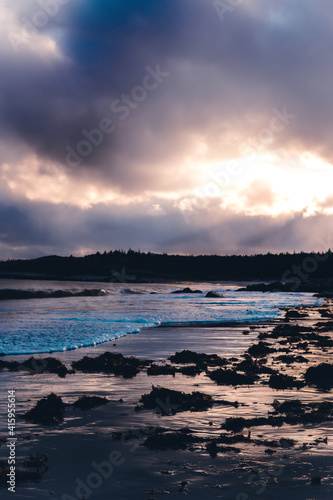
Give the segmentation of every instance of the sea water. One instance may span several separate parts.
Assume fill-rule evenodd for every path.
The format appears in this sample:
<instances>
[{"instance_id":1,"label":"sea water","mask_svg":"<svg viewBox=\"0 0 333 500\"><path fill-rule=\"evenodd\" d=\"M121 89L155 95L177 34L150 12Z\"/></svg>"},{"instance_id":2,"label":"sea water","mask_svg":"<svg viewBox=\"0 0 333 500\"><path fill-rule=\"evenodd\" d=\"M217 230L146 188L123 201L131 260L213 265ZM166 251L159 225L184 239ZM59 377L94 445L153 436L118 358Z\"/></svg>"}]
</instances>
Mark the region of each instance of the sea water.
<instances>
[{"instance_id":1,"label":"sea water","mask_svg":"<svg viewBox=\"0 0 333 500\"><path fill-rule=\"evenodd\" d=\"M245 284L227 283L193 283L159 284L101 283L88 283L20 280L0 280L0 289L39 290L53 291L62 289L76 292L86 289L98 288L102 290L100 296L15 300L0 301L0 354L27 354L62 351L91 346L131 334L138 334L143 328L159 326L193 325L200 326L233 322L249 322L279 318L282 314L280 307L301 305L318 304L319 300L309 293L286 293L238 292L237 289ZM199 289L201 293L170 293L185 288ZM220 298L205 298L206 293L212 290L224 296Z\"/></svg>"}]
</instances>

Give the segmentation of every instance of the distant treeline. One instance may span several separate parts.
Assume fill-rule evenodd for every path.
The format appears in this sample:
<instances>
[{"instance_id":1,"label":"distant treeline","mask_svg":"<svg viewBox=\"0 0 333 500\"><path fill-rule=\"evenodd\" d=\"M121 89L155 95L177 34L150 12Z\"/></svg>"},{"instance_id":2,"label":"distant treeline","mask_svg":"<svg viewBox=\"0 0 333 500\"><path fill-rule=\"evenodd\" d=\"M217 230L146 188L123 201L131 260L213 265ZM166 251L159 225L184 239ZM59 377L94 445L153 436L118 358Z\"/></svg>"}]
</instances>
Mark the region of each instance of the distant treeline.
<instances>
[{"instance_id":1,"label":"distant treeline","mask_svg":"<svg viewBox=\"0 0 333 500\"><path fill-rule=\"evenodd\" d=\"M147 253L130 250L126 251L119 250L78 257L69 257L49 256L28 260L9 260L0 262L0 270L1 276L11 277L35 274L39 277L53 277L57 279L66 279L85 276L94 276L113 281L134 281L193 280L197 281L232 280L292 280L296 278L301 281L333 277L333 256L331 251L324 253L286 253L245 256L237 255L226 256L210 255L175 255Z\"/></svg>"}]
</instances>

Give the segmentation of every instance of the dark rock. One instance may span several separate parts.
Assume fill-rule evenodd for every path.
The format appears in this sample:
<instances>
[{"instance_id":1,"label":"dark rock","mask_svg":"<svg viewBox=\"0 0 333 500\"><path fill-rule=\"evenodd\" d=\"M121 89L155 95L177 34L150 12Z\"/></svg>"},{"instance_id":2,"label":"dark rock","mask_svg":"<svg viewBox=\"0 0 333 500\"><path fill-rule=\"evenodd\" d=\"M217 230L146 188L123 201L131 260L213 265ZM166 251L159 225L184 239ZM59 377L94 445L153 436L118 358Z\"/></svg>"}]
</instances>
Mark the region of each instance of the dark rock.
<instances>
[{"instance_id":1,"label":"dark rock","mask_svg":"<svg viewBox=\"0 0 333 500\"><path fill-rule=\"evenodd\" d=\"M61 398L57 396L53 393L37 402L36 406L24 414L22 417L26 420L32 421L34 423L40 423L46 425L56 425L62 422L64 418L64 414L65 406Z\"/></svg>"},{"instance_id":2,"label":"dark rock","mask_svg":"<svg viewBox=\"0 0 333 500\"><path fill-rule=\"evenodd\" d=\"M325 309L318 309L318 310L320 313L322 317L327 317L331 318L333 317L333 313L328 309L327 308Z\"/></svg>"},{"instance_id":3,"label":"dark rock","mask_svg":"<svg viewBox=\"0 0 333 500\"><path fill-rule=\"evenodd\" d=\"M294 388L294 387L298 389L305 386L303 382L296 379L294 377L282 374L273 374L270 378L268 383L270 387L274 388L275 389L283 389Z\"/></svg>"},{"instance_id":4,"label":"dark rock","mask_svg":"<svg viewBox=\"0 0 333 500\"><path fill-rule=\"evenodd\" d=\"M263 360L254 360L251 356L247 355L245 355L245 360L235 365L235 369L243 371L247 373L258 374L265 373L272 374L277 372L273 369L268 367L263 366L262 362L261 361Z\"/></svg>"},{"instance_id":5,"label":"dark rock","mask_svg":"<svg viewBox=\"0 0 333 500\"><path fill-rule=\"evenodd\" d=\"M217 443L217 439L213 439L207 443L206 446L207 451L210 455L212 458L216 458L218 452L219 453L234 452L239 453L241 450L238 448L230 446L219 446Z\"/></svg>"},{"instance_id":6,"label":"dark rock","mask_svg":"<svg viewBox=\"0 0 333 500\"><path fill-rule=\"evenodd\" d=\"M175 294L180 294L197 293L204 293L200 290L192 290L191 288L187 287L181 290L177 290L170 293Z\"/></svg>"},{"instance_id":7,"label":"dark rock","mask_svg":"<svg viewBox=\"0 0 333 500\"><path fill-rule=\"evenodd\" d=\"M300 400L287 400L282 403L276 400L275 399L272 405L277 413L288 413L299 414L304 413L304 410L303 405Z\"/></svg>"},{"instance_id":8,"label":"dark rock","mask_svg":"<svg viewBox=\"0 0 333 500\"><path fill-rule=\"evenodd\" d=\"M282 361L284 363L289 364L297 362L298 363L308 363L309 361L305 357L298 355L299 356L287 355L281 355L276 358L278 361Z\"/></svg>"},{"instance_id":9,"label":"dark rock","mask_svg":"<svg viewBox=\"0 0 333 500\"><path fill-rule=\"evenodd\" d=\"M195 376L201 373L203 370L200 366L196 366L192 365L194 366L185 366L177 369L178 372L188 376Z\"/></svg>"},{"instance_id":10,"label":"dark rock","mask_svg":"<svg viewBox=\"0 0 333 500\"><path fill-rule=\"evenodd\" d=\"M157 410L165 414L174 414L183 411L202 411L212 407L213 403L212 396L198 392L193 392L189 394L179 391L172 390L160 387L153 387L152 391L148 394L141 396L140 401L143 404L143 408Z\"/></svg>"},{"instance_id":11,"label":"dark rock","mask_svg":"<svg viewBox=\"0 0 333 500\"><path fill-rule=\"evenodd\" d=\"M126 378L132 378L143 368L152 362L148 360L142 360L132 357L125 357L118 353L105 352L105 353L95 358L93 358L86 356L80 360L72 363L72 366L77 370L87 373L112 373L116 375L120 375Z\"/></svg>"},{"instance_id":12,"label":"dark rock","mask_svg":"<svg viewBox=\"0 0 333 500\"><path fill-rule=\"evenodd\" d=\"M321 363L320 365L309 367L304 376L307 385L314 385L318 388L323 389L331 389L333 386L333 364Z\"/></svg>"},{"instance_id":13,"label":"dark rock","mask_svg":"<svg viewBox=\"0 0 333 500\"><path fill-rule=\"evenodd\" d=\"M151 376L162 375L171 375L175 376L176 370L175 366L169 365L165 365L159 366L155 364L152 364L147 370L147 374Z\"/></svg>"},{"instance_id":14,"label":"dark rock","mask_svg":"<svg viewBox=\"0 0 333 500\"><path fill-rule=\"evenodd\" d=\"M108 400L104 397L90 396L83 396L73 403L74 407L83 411L93 409L99 406L107 404Z\"/></svg>"},{"instance_id":15,"label":"dark rock","mask_svg":"<svg viewBox=\"0 0 333 500\"><path fill-rule=\"evenodd\" d=\"M322 478L319 476L315 476L311 478L311 484L313 485L317 485L321 484Z\"/></svg>"},{"instance_id":16,"label":"dark rock","mask_svg":"<svg viewBox=\"0 0 333 500\"><path fill-rule=\"evenodd\" d=\"M245 287L239 289L236 291L254 291L269 292L290 291L290 286L289 286L278 281L276 281L268 284L260 283L256 284L248 285Z\"/></svg>"},{"instance_id":17,"label":"dark rock","mask_svg":"<svg viewBox=\"0 0 333 500\"><path fill-rule=\"evenodd\" d=\"M264 356L267 354L275 351L275 349L271 347L268 343L260 341L258 344L254 344L248 349L248 353L252 356L257 357Z\"/></svg>"},{"instance_id":18,"label":"dark rock","mask_svg":"<svg viewBox=\"0 0 333 500\"><path fill-rule=\"evenodd\" d=\"M205 297L208 298L222 298L225 297L217 292L213 291L212 291L210 291L206 293Z\"/></svg>"},{"instance_id":19,"label":"dark rock","mask_svg":"<svg viewBox=\"0 0 333 500\"><path fill-rule=\"evenodd\" d=\"M253 384L258 377L253 374L249 373L245 374L241 374L231 369L219 369L214 371L207 373L208 377L215 381L218 385L248 385Z\"/></svg>"},{"instance_id":20,"label":"dark rock","mask_svg":"<svg viewBox=\"0 0 333 500\"><path fill-rule=\"evenodd\" d=\"M295 310L288 310L285 316L287 319L300 318L308 317L309 315L306 313L300 313L299 311Z\"/></svg>"},{"instance_id":21,"label":"dark rock","mask_svg":"<svg viewBox=\"0 0 333 500\"><path fill-rule=\"evenodd\" d=\"M192 363L197 365L216 366L224 366L228 364L228 360L222 358L215 354L210 355L202 353L198 353L188 350L183 350L168 358L171 362L179 364L190 364Z\"/></svg>"},{"instance_id":22,"label":"dark rock","mask_svg":"<svg viewBox=\"0 0 333 500\"><path fill-rule=\"evenodd\" d=\"M31 299L54 298L65 298L70 297L89 296L93 296L93 297L107 294L106 290L96 289L88 289L82 290L78 292L72 292L68 290L56 290L52 291L38 290L24 290L6 289L2 289L0 292L0 300L24 300Z\"/></svg>"},{"instance_id":23,"label":"dark rock","mask_svg":"<svg viewBox=\"0 0 333 500\"><path fill-rule=\"evenodd\" d=\"M193 443L201 441L201 439L190 434L183 433L179 432L169 432L165 433L159 434L154 434L150 436L144 441L143 446L144 446L152 450L166 450L170 449L177 450L181 449L183 450L187 449L189 445L193 445Z\"/></svg>"},{"instance_id":24,"label":"dark rock","mask_svg":"<svg viewBox=\"0 0 333 500\"><path fill-rule=\"evenodd\" d=\"M254 426L265 426L263 425L279 426L279 427L283 425L284 421L283 417L271 416L267 418L263 417L258 417L246 419L242 417L231 417L227 418L225 423L222 426L223 429L237 433L242 431L244 428L248 428Z\"/></svg>"}]
</instances>

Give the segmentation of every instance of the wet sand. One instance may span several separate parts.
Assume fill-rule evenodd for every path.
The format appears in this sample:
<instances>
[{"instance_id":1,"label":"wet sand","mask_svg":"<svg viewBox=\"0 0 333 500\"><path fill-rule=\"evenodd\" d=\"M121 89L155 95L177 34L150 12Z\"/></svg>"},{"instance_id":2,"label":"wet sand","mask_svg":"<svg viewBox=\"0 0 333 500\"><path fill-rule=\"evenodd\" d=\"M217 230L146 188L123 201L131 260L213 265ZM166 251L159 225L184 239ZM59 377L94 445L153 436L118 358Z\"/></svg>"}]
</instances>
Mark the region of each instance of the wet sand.
<instances>
[{"instance_id":1,"label":"wet sand","mask_svg":"<svg viewBox=\"0 0 333 500\"><path fill-rule=\"evenodd\" d=\"M299 389L276 390L267 385L269 374L260 375L260 379L252 385L217 385L204 371L194 377L181 374L148 376L145 369L130 379L102 373L74 373L61 378L51 373L1 372L2 391L17 390L17 412L21 414L32 408L39 399L54 391L67 404L71 404L82 395L107 397L109 401L107 405L83 412L70 406L66 407L64 422L57 426L44 426L17 419L17 460L26 460L30 453L44 452L48 454L47 470L41 468L42 477L39 483L23 483L17 486L15 497L24 499L49 498L68 500L88 498L125 500L163 498L177 499L185 495L188 499L216 498L246 500L254 498L291 499L330 499L333 495L332 421L292 425L284 424L280 427L264 425L243 429L242 434L246 437L251 430L250 440L232 445L237 451L218 452L216 458L211 457L206 448L207 443L225 433L221 426L230 417L266 417L274 411L273 402L297 399L306 404L325 401L333 402L332 391L324 391L307 385ZM86 355L98 356L106 351L116 352L165 364L169 356L186 349L200 353L217 354L235 365L244 359L244 352L252 345L258 343L258 336L269 335L280 321L264 324L198 328L155 328L91 348L54 354L67 366ZM276 349L292 349L292 352L273 352L265 355L267 366L301 380L309 366L331 361L333 349L310 341L307 351L285 341L285 337L261 339ZM198 391L213 396L213 407L204 411L188 411L163 414L148 410L134 411L142 395L151 392L152 384L187 393ZM198 441L185 450L151 450L141 444L160 427L177 431L187 426ZM333 318L321 316L323 307L311 306L296 309L309 315L303 318L290 318L285 324L313 328L319 322L328 324ZM288 354L303 356L308 362L296 362L289 364L275 358ZM0 459L5 460L8 456L6 445L0 447ZM12 493L2 488L1 498L13 498ZM27 356L8 356L0 359L26 360ZM322 477L320 485L310 485L311 478ZM6 408L2 397L1 419L4 423ZM274 440L281 444L275 447L260 443ZM333 313L332 302L328 302L327 314ZM223 401L238 402L238 406L224 405ZM333 337L329 327L322 335ZM1 434L7 437L6 428L2 426ZM123 434L119 439L114 438L117 432ZM135 433L130 440L128 431ZM296 441L292 447L288 439Z\"/></svg>"}]
</instances>

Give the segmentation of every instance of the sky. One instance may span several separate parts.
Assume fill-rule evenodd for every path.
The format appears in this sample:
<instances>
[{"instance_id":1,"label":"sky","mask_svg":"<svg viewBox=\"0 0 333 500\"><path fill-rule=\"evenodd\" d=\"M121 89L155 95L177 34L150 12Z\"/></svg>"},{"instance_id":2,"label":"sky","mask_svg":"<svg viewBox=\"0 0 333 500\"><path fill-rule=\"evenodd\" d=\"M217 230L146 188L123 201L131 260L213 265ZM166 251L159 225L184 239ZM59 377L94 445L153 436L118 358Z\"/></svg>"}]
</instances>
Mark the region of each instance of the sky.
<instances>
[{"instance_id":1,"label":"sky","mask_svg":"<svg viewBox=\"0 0 333 500\"><path fill-rule=\"evenodd\" d=\"M333 247L333 146L332 133L333 111L333 12L330 0L278 0L95 0L1 0L0 8L0 259L36 257L49 254L76 255L118 249L189 254L251 254L271 252L324 251Z\"/></svg>"}]
</instances>

